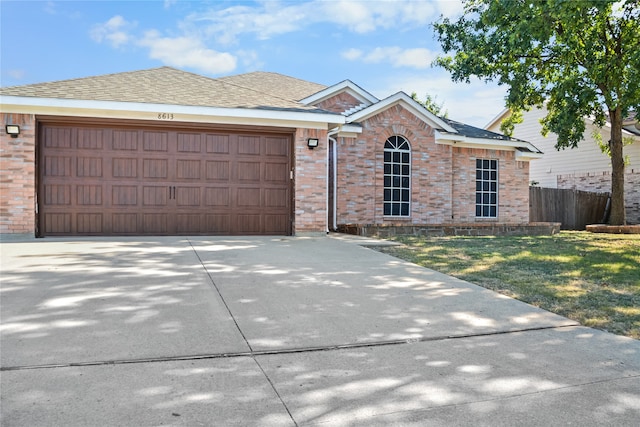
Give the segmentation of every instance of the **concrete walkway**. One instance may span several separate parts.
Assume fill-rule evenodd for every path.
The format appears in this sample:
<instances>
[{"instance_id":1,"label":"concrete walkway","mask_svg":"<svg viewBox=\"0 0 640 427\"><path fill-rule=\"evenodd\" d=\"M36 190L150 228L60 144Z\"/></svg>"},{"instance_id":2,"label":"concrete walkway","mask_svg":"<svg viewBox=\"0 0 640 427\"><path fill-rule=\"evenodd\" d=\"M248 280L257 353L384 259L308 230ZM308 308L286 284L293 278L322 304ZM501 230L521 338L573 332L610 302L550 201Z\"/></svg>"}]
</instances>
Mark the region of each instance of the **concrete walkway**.
<instances>
[{"instance_id":1,"label":"concrete walkway","mask_svg":"<svg viewBox=\"0 0 640 427\"><path fill-rule=\"evenodd\" d=\"M634 426L640 424L640 342L579 326L572 321L453 278L363 247L378 241L335 235L328 237L240 237L52 239L2 242L0 249L2 257L0 377L1 426L150 426L154 425L261 426L447 425L500 426L599 425Z\"/></svg>"}]
</instances>

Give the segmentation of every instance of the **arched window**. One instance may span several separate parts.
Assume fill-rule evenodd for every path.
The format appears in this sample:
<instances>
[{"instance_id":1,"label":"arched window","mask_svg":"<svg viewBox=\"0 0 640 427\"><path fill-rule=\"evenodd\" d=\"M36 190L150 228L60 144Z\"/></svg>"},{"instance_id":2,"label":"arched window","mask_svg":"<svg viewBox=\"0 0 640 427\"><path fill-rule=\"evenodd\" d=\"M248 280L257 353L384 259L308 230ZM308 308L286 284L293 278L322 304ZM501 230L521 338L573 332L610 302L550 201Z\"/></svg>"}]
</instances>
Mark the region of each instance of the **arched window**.
<instances>
[{"instance_id":1,"label":"arched window","mask_svg":"<svg viewBox=\"0 0 640 427\"><path fill-rule=\"evenodd\" d=\"M404 137L395 135L388 138L385 143L384 148L384 207L383 212L385 216L393 216L408 217L410 213L411 187L411 151L409 143Z\"/></svg>"}]
</instances>

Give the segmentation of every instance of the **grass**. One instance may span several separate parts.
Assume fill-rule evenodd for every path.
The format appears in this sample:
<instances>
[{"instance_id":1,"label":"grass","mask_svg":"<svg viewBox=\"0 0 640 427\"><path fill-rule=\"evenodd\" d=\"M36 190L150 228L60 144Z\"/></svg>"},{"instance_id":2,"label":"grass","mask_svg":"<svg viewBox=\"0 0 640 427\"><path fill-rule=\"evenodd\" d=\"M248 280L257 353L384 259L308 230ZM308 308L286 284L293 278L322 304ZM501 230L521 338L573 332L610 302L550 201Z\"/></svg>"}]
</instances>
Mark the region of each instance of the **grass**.
<instances>
[{"instance_id":1,"label":"grass","mask_svg":"<svg viewBox=\"0 0 640 427\"><path fill-rule=\"evenodd\" d=\"M640 340L640 235L619 235L579 232L562 232L553 236L417 237L399 236L393 239L404 245L395 247L384 247L379 250L397 257L468 281L577 321L584 325Z\"/></svg>"}]
</instances>

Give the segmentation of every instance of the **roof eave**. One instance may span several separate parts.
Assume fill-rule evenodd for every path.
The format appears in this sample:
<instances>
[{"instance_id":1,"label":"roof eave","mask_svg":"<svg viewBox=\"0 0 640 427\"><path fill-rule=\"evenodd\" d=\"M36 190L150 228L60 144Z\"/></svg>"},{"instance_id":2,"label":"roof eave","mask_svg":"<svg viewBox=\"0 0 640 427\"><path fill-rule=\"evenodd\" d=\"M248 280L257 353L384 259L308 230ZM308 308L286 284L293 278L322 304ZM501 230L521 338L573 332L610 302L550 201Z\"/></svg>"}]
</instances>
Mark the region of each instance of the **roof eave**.
<instances>
[{"instance_id":1,"label":"roof eave","mask_svg":"<svg viewBox=\"0 0 640 427\"><path fill-rule=\"evenodd\" d=\"M438 144L449 145L458 147L471 148L493 149L507 151L515 151L522 154L517 154L516 157L521 157L517 160L524 160L528 158L540 158L544 154L532 144L525 141L513 140L502 140L483 138L474 138L459 134L452 134L436 130L435 133L435 142ZM522 152L517 149L522 148L528 150L527 152Z\"/></svg>"},{"instance_id":2,"label":"roof eave","mask_svg":"<svg viewBox=\"0 0 640 427\"><path fill-rule=\"evenodd\" d=\"M280 122L284 125L288 126L324 128L328 125L332 127L345 123L345 118L339 114L326 112L298 111L273 108L232 108L145 103L110 101L100 101L7 96L0 95L0 110L7 112L102 117L120 117L136 119L166 121L163 117L172 117L172 121L197 121L242 124L261 124L268 123L272 125Z\"/></svg>"}]
</instances>

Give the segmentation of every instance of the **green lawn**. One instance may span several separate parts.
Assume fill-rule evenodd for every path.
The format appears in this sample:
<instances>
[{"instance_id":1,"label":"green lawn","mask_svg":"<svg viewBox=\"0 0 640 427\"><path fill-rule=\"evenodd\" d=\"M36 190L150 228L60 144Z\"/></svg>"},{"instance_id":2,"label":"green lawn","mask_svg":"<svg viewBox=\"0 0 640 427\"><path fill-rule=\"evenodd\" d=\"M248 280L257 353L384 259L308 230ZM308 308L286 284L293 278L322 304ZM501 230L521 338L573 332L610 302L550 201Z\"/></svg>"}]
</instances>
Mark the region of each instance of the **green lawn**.
<instances>
[{"instance_id":1,"label":"green lawn","mask_svg":"<svg viewBox=\"0 0 640 427\"><path fill-rule=\"evenodd\" d=\"M640 339L640 235L617 235L580 232L563 232L553 236L463 237L412 237L400 236L393 238L404 246L378 248L383 252L471 282L578 321L584 325Z\"/></svg>"}]
</instances>

